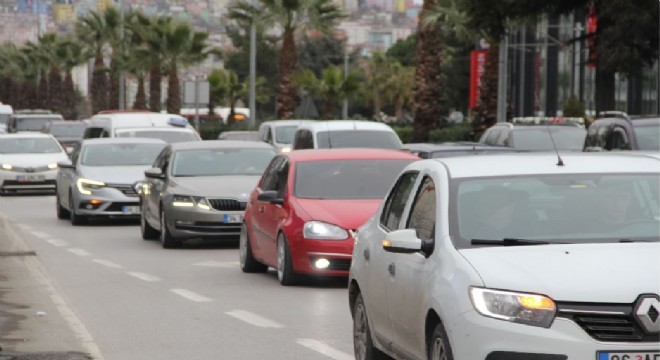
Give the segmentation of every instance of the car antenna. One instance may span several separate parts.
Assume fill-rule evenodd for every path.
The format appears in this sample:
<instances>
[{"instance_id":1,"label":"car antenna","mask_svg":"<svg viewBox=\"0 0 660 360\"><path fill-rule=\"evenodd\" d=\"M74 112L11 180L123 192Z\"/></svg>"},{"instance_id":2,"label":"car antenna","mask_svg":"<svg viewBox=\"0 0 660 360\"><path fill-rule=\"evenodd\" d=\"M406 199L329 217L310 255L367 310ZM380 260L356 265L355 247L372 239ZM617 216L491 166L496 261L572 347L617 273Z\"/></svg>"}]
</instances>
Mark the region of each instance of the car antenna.
<instances>
[{"instance_id":1,"label":"car antenna","mask_svg":"<svg viewBox=\"0 0 660 360\"><path fill-rule=\"evenodd\" d=\"M557 166L564 166L564 163L560 156L555 142L550 129L549 124L546 123L546 125L548 132L549 135L555 151L557 155L558 159Z\"/></svg>"}]
</instances>

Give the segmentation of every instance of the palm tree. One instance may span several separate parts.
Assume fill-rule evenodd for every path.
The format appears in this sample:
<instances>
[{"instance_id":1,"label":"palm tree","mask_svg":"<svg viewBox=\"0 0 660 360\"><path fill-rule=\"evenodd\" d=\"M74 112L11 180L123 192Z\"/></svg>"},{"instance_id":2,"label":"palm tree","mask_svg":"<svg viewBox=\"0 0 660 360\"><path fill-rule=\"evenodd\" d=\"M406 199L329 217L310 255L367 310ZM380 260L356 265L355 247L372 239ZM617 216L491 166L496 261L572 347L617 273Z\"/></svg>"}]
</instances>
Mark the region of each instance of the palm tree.
<instances>
[{"instance_id":1,"label":"palm tree","mask_svg":"<svg viewBox=\"0 0 660 360\"><path fill-rule=\"evenodd\" d=\"M107 43L108 36L103 15L92 11L78 21L76 29L76 33L81 42L87 45L94 58L94 66L90 82L89 90L92 108L92 112L95 113L108 108L108 82L107 69L103 60L105 47Z\"/></svg>"},{"instance_id":2,"label":"palm tree","mask_svg":"<svg viewBox=\"0 0 660 360\"><path fill-rule=\"evenodd\" d=\"M249 96L249 80L245 79L241 82L236 73L230 70L215 70L206 78L209 82L211 95L211 104L225 103L229 105L230 111L227 121L229 125L235 124L235 109L236 105L239 100L246 101ZM266 85L266 79L263 77L258 77L256 81L256 101L262 103L267 102L270 98Z\"/></svg>"},{"instance_id":3,"label":"palm tree","mask_svg":"<svg viewBox=\"0 0 660 360\"><path fill-rule=\"evenodd\" d=\"M395 111L395 118L399 120L403 119L403 114L405 106L413 99L413 89L415 77L415 68L411 67L406 67L395 61L390 67L390 77L386 83L387 93L390 100L394 103Z\"/></svg>"},{"instance_id":4,"label":"palm tree","mask_svg":"<svg viewBox=\"0 0 660 360\"><path fill-rule=\"evenodd\" d=\"M345 78L343 70L336 66L330 66L323 70L321 77L317 78L315 74L308 68L294 74L293 79L304 91L309 93L314 97L322 98L324 104L323 118L330 119L334 118L335 110L338 103L345 98L349 99L353 97L358 93L360 85L360 80L356 73L350 73Z\"/></svg>"},{"instance_id":5,"label":"palm tree","mask_svg":"<svg viewBox=\"0 0 660 360\"><path fill-rule=\"evenodd\" d=\"M372 117L376 118L380 116L383 108L387 101L388 81L391 77L391 71L393 64L393 60L389 59L383 53L377 52L367 59L361 62L359 66L364 78L364 87L361 95L365 102L371 103L373 107L373 113Z\"/></svg>"},{"instance_id":6,"label":"palm tree","mask_svg":"<svg viewBox=\"0 0 660 360\"><path fill-rule=\"evenodd\" d=\"M62 39L56 51L56 55L65 73L60 102L62 106L61 113L65 119L77 119L76 104L76 93L72 76L72 70L76 67L86 63L90 57L84 45L72 38L68 39Z\"/></svg>"},{"instance_id":7,"label":"palm tree","mask_svg":"<svg viewBox=\"0 0 660 360\"><path fill-rule=\"evenodd\" d=\"M265 28L279 28L282 32L281 37L282 43L278 61L279 78L278 83L277 110L278 117L282 119L291 118L298 103L299 98L296 84L291 79L297 68L297 55L295 39L295 32L313 29L328 33L343 15L332 0L297 0L293 1L271 0L259 0L259 6L252 6L250 0L241 0L229 8L229 17L245 25L250 25L253 21Z\"/></svg>"}]
</instances>

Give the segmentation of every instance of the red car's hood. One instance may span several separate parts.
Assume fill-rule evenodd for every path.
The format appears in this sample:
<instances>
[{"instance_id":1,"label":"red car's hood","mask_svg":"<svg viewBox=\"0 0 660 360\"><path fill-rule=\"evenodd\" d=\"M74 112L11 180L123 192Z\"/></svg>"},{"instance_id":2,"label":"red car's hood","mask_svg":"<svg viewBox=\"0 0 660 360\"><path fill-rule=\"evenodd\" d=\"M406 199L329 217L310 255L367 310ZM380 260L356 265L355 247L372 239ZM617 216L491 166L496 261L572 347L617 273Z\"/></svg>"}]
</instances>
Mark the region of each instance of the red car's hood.
<instances>
[{"instance_id":1,"label":"red car's hood","mask_svg":"<svg viewBox=\"0 0 660 360\"><path fill-rule=\"evenodd\" d=\"M365 223L374 213L378 208L382 199L335 200L317 199L298 199L295 200L301 208L310 218L305 220L316 220L325 222L340 226L346 229L352 230L356 229Z\"/></svg>"}]
</instances>

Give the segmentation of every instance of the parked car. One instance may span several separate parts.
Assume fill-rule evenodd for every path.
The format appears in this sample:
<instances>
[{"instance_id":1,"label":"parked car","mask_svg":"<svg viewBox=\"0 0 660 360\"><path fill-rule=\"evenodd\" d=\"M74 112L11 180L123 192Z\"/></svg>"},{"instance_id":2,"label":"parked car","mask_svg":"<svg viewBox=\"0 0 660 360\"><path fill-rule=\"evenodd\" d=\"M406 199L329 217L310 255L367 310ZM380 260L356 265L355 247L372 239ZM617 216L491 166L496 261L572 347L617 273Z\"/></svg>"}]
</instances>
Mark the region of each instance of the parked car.
<instances>
[{"instance_id":1,"label":"parked car","mask_svg":"<svg viewBox=\"0 0 660 360\"><path fill-rule=\"evenodd\" d=\"M45 125L53 121L64 121L63 117L59 114L53 113L47 110L38 110L17 110L10 116L6 126L6 133L29 132L40 132Z\"/></svg>"},{"instance_id":2,"label":"parked car","mask_svg":"<svg viewBox=\"0 0 660 360\"><path fill-rule=\"evenodd\" d=\"M375 359L384 353L396 358L419 359L652 359L660 357L658 345L660 297L660 272L656 271L660 252L660 218L659 199L660 161L656 158L632 154L603 156L582 154L562 154L563 166L557 165L556 154L530 153L421 160L407 166L378 210L357 232L349 281L349 302L353 320L355 359Z\"/></svg>"},{"instance_id":3,"label":"parked car","mask_svg":"<svg viewBox=\"0 0 660 360\"><path fill-rule=\"evenodd\" d=\"M258 131L224 131L219 134L218 139L221 140L231 140L252 141L261 141Z\"/></svg>"},{"instance_id":4,"label":"parked car","mask_svg":"<svg viewBox=\"0 0 660 360\"><path fill-rule=\"evenodd\" d=\"M274 146L278 149L279 152L287 152L291 151L295 132L299 125L306 123L313 123L316 121L310 120L277 120L273 121L266 121L261 124L258 131L261 140Z\"/></svg>"},{"instance_id":5,"label":"parked car","mask_svg":"<svg viewBox=\"0 0 660 360\"><path fill-rule=\"evenodd\" d=\"M293 150L306 149L351 148L369 148L392 149L402 149L402 144L396 132L388 125L383 123L368 121L340 120L334 120L330 121L319 121L301 124L296 131L293 140Z\"/></svg>"},{"instance_id":6,"label":"parked car","mask_svg":"<svg viewBox=\"0 0 660 360\"><path fill-rule=\"evenodd\" d=\"M412 143L404 144L402 150L406 150L418 156L423 159L445 157L469 155L495 154L515 151L515 149L507 147L494 146L473 142L445 142L437 144L425 143Z\"/></svg>"},{"instance_id":7,"label":"parked car","mask_svg":"<svg viewBox=\"0 0 660 360\"><path fill-rule=\"evenodd\" d=\"M80 142L88 125L81 121L53 121L44 125L41 132L53 135L60 143L64 147L67 152L71 152L76 144Z\"/></svg>"},{"instance_id":8,"label":"parked car","mask_svg":"<svg viewBox=\"0 0 660 360\"><path fill-rule=\"evenodd\" d=\"M660 151L660 117L647 117L631 118L624 114L621 116L615 116L605 113L604 116L594 121L589 127L586 138L584 142L584 151L601 151L624 150L643 150Z\"/></svg>"},{"instance_id":9,"label":"parked car","mask_svg":"<svg viewBox=\"0 0 660 360\"><path fill-rule=\"evenodd\" d=\"M146 111L101 111L89 120L88 127L84 135L85 139L91 138L122 137L138 137L159 138L169 143L184 141L190 141L201 140L201 138L185 118L179 115L162 113L157 113Z\"/></svg>"},{"instance_id":10,"label":"parked car","mask_svg":"<svg viewBox=\"0 0 660 360\"><path fill-rule=\"evenodd\" d=\"M514 124L506 122L499 122L487 129L481 137L479 141L480 143L493 146L504 146L513 148L519 151L541 151L554 150L553 140L558 150L581 151L587 131L581 126L569 123L565 124L528 125L524 124Z\"/></svg>"},{"instance_id":11,"label":"parked car","mask_svg":"<svg viewBox=\"0 0 660 360\"><path fill-rule=\"evenodd\" d=\"M85 139L70 153L70 159L59 163L60 168L57 174L56 205L58 219L70 219L73 225L81 225L91 218L138 218L140 214L138 191L144 178L144 171L152 166L156 157L167 144L162 140L137 138L118 138L114 139Z\"/></svg>"},{"instance_id":12,"label":"parked car","mask_svg":"<svg viewBox=\"0 0 660 360\"><path fill-rule=\"evenodd\" d=\"M0 194L24 192L36 192L47 191L51 192L55 190L55 179L57 172L57 163L67 158L66 153L54 137L46 134L30 133L0 135Z\"/></svg>"},{"instance_id":13,"label":"parked car","mask_svg":"<svg viewBox=\"0 0 660 360\"><path fill-rule=\"evenodd\" d=\"M192 238L238 239L249 192L253 190L262 173L277 151L272 146L259 142L231 141L222 140L171 144L163 150L154 163L154 167L145 172L146 180L140 193L140 204L142 209L141 226L143 239L160 239L163 248L172 248L180 245L182 241Z\"/></svg>"},{"instance_id":14,"label":"parked car","mask_svg":"<svg viewBox=\"0 0 660 360\"><path fill-rule=\"evenodd\" d=\"M277 269L278 279L283 286L298 283L300 274L330 276L347 276L351 261L351 254L354 240L353 233L377 208L393 180L404 166L420 158L406 152L376 149L337 149L297 151L279 154L269 165L256 188L251 194L246 210L239 248L241 269L245 272L264 272L269 266Z\"/></svg>"}]
</instances>

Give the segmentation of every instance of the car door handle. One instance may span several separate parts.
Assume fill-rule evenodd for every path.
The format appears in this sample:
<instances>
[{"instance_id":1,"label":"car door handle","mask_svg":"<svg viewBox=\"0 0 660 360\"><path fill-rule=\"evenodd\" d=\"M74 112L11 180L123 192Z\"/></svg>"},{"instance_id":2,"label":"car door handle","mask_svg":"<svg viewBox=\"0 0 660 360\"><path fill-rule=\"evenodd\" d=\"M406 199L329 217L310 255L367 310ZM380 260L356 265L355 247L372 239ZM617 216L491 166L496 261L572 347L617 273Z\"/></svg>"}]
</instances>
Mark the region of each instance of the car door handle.
<instances>
[{"instance_id":1,"label":"car door handle","mask_svg":"<svg viewBox=\"0 0 660 360\"><path fill-rule=\"evenodd\" d=\"M389 264L388 268L388 272L389 272L391 276L395 276L395 265L396 264L392 263L390 264Z\"/></svg>"},{"instance_id":2,"label":"car door handle","mask_svg":"<svg viewBox=\"0 0 660 360\"><path fill-rule=\"evenodd\" d=\"M370 258L370 254L369 249L364 249L363 254L364 258L367 260L371 259Z\"/></svg>"}]
</instances>

